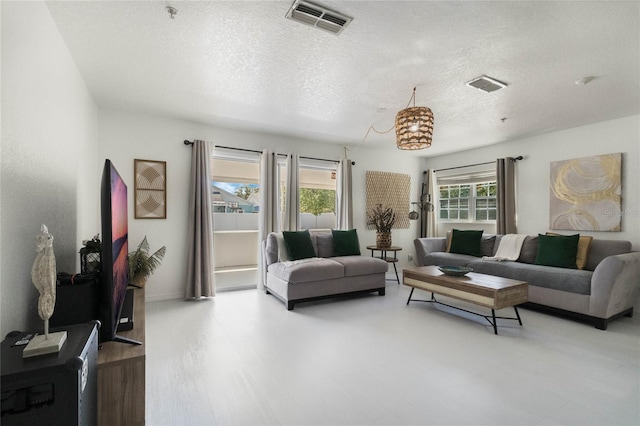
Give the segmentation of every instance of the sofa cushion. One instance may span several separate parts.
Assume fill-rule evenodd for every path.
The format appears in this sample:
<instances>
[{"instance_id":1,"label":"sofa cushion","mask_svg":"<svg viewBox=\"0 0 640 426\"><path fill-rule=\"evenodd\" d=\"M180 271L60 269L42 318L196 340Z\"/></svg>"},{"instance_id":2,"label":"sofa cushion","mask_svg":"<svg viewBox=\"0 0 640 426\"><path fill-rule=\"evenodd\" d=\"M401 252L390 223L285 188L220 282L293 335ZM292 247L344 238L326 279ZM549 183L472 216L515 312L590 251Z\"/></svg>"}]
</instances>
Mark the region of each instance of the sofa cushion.
<instances>
[{"instance_id":1,"label":"sofa cushion","mask_svg":"<svg viewBox=\"0 0 640 426\"><path fill-rule=\"evenodd\" d=\"M523 263L534 264L537 255L538 247L538 236L527 236L525 239L521 248L520 255L517 261Z\"/></svg>"},{"instance_id":2,"label":"sofa cushion","mask_svg":"<svg viewBox=\"0 0 640 426\"><path fill-rule=\"evenodd\" d=\"M282 280L294 283L310 282L314 281L341 278L344 276L344 269L343 265L330 259L316 258L307 258L299 260L284 262L280 262L269 265L267 269L268 273L272 274Z\"/></svg>"},{"instance_id":3,"label":"sofa cushion","mask_svg":"<svg viewBox=\"0 0 640 426\"><path fill-rule=\"evenodd\" d=\"M318 257L326 258L333 257L334 255L333 241L333 237L331 233L327 232L319 232L315 233L317 245L317 253Z\"/></svg>"},{"instance_id":4,"label":"sofa cushion","mask_svg":"<svg viewBox=\"0 0 640 426\"><path fill-rule=\"evenodd\" d=\"M517 262L482 261L477 259L467 264L476 272L529 282L529 285L559 290L578 294L587 295L591 294L591 279L593 275L592 271L562 268L528 264Z\"/></svg>"},{"instance_id":5,"label":"sofa cushion","mask_svg":"<svg viewBox=\"0 0 640 426\"><path fill-rule=\"evenodd\" d=\"M577 247L579 239L579 234L568 236L555 236L538 234L538 250L535 261L535 265L541 265L576 269L576 261Z\"/></svg>"},{"instance_id":6,"label":"sofa cushion","mask_svg":"<svg viewBox=\"0 0 640 426\"><path fill-rule=\"evenodd\" d=\"M501 236L493 234L483 234L481 241L481 252L482 256L494 256L497 249L496 243ZM452 232L452 230L448 230L445 237L445 247L444 251L450 252ZM434 237L429 238L433 239Z\"/></svg>"},{"instance_id":7,"label":"sofa cushion","mask_svg":"<svg viewBox=\"0 0 640 426\"><path fill-rule=\"evenodd\" d=\"M283 237L289 256L291 260L296 260L315 257L316 255L309 231L305 230L306 231L283 231Z\"/></svg>"},{"instance_id":8,"label":"sofa cushion","mask_svg":"<svg viewBox=\"0 0 640 426\"><path fill-rule=\"evenodd\" d=\"M451 245L449 251L450 253L463 254L480 257L482 253L481 248L481 242L483 231L481 230L464 230L452 229Z\"/></svg>"},{"instance_id":9,"label":"sofa cushion","mask_svg":"<svg viewBox=\"0 0 640 426\"><path fill-rule=\"evenodd\" d=\"M484 256L493 256L495 244L496 242L496 235L483 235L481 241L481 255ZM497 246L496 249L497 251Z\"/></svg>"},{"instance_id":10,"label":"sofa cushion","mask_svg":"<svg viewBox=\"0 0 640 426\"><path fill-rule=\"evenodd\" d=\"M593 237L589 236L580 236L578 244L577 252L576 257L576 264L578 269L585 269L591 244Z\"/></svg>"},{"instance_id":11,"label":"sofa cushion","mask_svg":"<svg viewBox=\"0 0 640 426\"><path fill-rule=\"evenodd\" d=\"M266 239L264 247L265 253L264 251L266 263L268 265L279 261L278 256L279 245L276 237L276 233L269 233Z\"/></svg>"},{"instance_id":12,"label":"sofa cushion","mask_svg":"<svg viewBox=\"0 0 640 426\"><path fill-rule=\"evenodd\" d=\"M586 265L588 254L593 237L589 236L580 235L578 241L576 257L576 263L577 269L584 269ZM546 235L550 235L557 236L562 234L547 232Z\"/></svg>"},{"instance_id":13,"label":"sofa cushion","mask_svg":"<svg viewBox=\"0 0 640 426\"><path fill-rule=\"evenodd\" d=\"M341 256L360 255L361 253L357 233L355 229L343 231L337 230L332 230L334 256Z\"/></svg>"},{"instance_id":14,"label":"sofa cushion","mask_svg":"<svg viewBox=\"0 0 640 426\"><path fill-rule=\"evenodd\" d=\"M291 260L287 247L284 240L282 231L277 233L273 233L274 238L276 239L277 245L277 257L278 261L282 262Z\"/></svg>"},{"instance_id":15,"label":"sofa cushion","mask_svg":"<svg viewBox=\"0 0 640 426\"><path fill-rule=\"evenodd\" d=\"M620 240L608 240L594 239L590 246L587 263L585 269L593 271L602 260L609 256L623 254L627 253L631 251L632 245L630 241Z\"/></svg>"},{"instance_id":16,"label":"sofa cushion","mask_svg":"<svg viewBox=\"0 0 640 426\"><path fill-rule=\"evenodd\" d=\"M367 275L379 273L386 273L388 269L388 263L382 259L365 256L341 256L330 259L341 264L344 268L344 276L346 277L362 275Z\"/></svg>"},{"instance_id":17,"label":"sofa cushion","mask_svg":"<svg viewBox=\"0 0 640 426\"><path fill-rule=\"evenodd\" d=\"M538 242L538 236L527 236L522 244L519 258L516 260L519 262L533 264L535 260L537 254ZM501 241L504 235L497 235L492 255L490 256L495 257Z\"/></svg>"}]
</instances>

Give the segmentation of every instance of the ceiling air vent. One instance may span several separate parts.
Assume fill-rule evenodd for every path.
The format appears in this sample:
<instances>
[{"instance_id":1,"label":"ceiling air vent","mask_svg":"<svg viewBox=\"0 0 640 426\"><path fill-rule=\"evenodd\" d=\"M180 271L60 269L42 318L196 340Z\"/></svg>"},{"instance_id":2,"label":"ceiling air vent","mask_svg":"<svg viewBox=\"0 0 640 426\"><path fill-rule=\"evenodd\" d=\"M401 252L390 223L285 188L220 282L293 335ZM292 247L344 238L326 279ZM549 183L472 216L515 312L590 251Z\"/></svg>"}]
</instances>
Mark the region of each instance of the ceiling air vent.
<instances>
[{"instance_id":1,"label":"ceiling air vent","mask_svg":"<svg viewBox=\"0 0 640 426\"><path fill-rule=\"evenodd\" d=\"M468 86L479 89L488 93L496 91L505 87L507 87L507 84L487 76L483 75L468 82L465 84Z\"/></svg>"},{"instance_id":2,"label":"ceiling air vent","mask_svg":"<svg viewBox=\"0 0 640 426\"><path fill-rule=\"evenodd\" d=\"M342 31L353 19L337 12L309 2L308 1L296 0L291 7L286 16L286 18L336 34L340 34Z\"/></svg>"}]
</instances>

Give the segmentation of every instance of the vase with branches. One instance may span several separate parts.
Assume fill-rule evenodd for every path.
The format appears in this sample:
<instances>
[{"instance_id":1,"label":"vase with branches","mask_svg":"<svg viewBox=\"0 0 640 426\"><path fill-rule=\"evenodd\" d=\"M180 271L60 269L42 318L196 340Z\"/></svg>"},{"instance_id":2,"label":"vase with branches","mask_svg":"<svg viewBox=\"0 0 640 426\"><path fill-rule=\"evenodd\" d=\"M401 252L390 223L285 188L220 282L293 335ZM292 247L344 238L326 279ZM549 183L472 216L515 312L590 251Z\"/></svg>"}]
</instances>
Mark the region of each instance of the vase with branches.
<instances>
[{"instance_id":1,"label":"vase with branches","mask_svg":"<svg viewBox=\"0 0 640 426\"><path fill-rule=\"evenodd\" d=\"M391 230L396 221L396 217L395 213L391 207L383 207L382 204L377 204L371 211L367 213L367 225L374 226L377 232L376 237L376 245L379 247L387 247L391 246Z\"/></svg>"},{"instance_id":2,"label":"vase with branches","mask_svg":"<svg viewBox=\"0 0 640 426\"><path fill-rule=\"evenodd\" d=\"M135 251L130 252L128 256L129 262L129 283L134 286L141 288L145 286L147 280L161 263L166 252L166 246L163 246L151 255L150 252L150 247L146 235Z\"/></svg>"}]
</instances>

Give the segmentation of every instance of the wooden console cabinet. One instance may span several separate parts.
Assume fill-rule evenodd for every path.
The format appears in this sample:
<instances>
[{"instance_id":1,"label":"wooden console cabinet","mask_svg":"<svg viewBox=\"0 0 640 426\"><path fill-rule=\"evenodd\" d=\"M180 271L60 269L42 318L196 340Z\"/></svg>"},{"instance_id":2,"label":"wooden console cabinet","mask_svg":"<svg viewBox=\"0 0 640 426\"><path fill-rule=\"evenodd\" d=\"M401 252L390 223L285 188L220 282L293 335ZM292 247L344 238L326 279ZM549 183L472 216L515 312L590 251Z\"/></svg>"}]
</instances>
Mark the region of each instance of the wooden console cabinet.
<instances>
[{"instance_id":1,"label":"wooden console cabinet","mask_svg":"<svg viewBox=\"0 0 640 426\"><path fill-rule=\"evenodd\" d=\"M118 335L142 342L142 345L133 345L116 342L106 342L98 352L98 425L108 426L115 425L144 425L145 421L145 302L144 289L135 288L134 293L134 326L132 330L118 333Z\"/></svg>"}]
</instances>

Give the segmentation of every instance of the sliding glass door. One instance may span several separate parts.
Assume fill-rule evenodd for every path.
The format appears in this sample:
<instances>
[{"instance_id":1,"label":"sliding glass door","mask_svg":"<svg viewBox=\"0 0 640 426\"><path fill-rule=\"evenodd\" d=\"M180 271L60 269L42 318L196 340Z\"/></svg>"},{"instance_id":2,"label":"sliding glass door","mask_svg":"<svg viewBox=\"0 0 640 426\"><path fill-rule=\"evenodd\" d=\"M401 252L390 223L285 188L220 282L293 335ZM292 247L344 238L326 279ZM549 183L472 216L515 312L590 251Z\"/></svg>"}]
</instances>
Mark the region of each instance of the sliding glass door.
<instances>
[{"instance_id":1,"label":"sliding glass door","mask_svg":"<svg viewBox=\"0 0 640 426\"><path fill-rule=\"evenodd\" d=\"M212 181L211 185L214 222L214 256L217 291L255 288L257 284L258 244L259 190L259 166L257 153L235 153L231 156L216 151L212 160Z\"/></svg>"}]
</instances>

